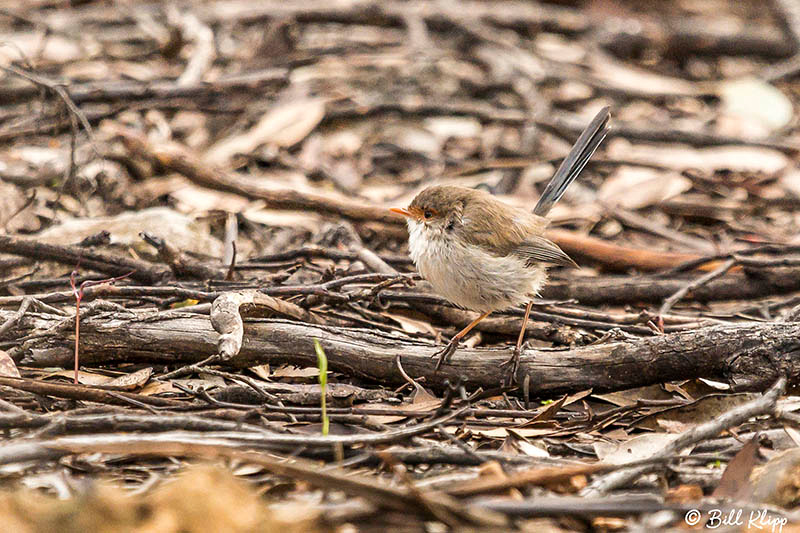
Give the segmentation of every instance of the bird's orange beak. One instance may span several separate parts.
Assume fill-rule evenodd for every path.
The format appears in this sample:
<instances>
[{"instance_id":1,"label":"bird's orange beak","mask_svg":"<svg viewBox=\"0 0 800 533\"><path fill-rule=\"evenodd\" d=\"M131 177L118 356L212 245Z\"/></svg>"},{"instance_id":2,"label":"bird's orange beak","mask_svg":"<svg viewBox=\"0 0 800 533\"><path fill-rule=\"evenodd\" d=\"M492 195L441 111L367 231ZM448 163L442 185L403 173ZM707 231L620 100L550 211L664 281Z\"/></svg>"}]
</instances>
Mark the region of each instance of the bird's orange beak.
<instances>
[{"instance_id":1,"label":"bird's orange beak","mask_svg":"<svg viewBox=\"0 0 800 533\"><path fill-rule=\"evenodd\" d=\"M413 217L412 213L406 208L390 208L389 210L392 212L402 215L406 217Z\"/></svg>"},{"instance_id":2,"label":"bird's orange beak","mask_svg":"<svg viewBox=\"0 0 800 533\"><path fill-rule=\"evenodd\" d=\"M390 208L390 211L400 214L408 218L411 218L420 221L423 219L423 211L421 208L414 206L415 207L401 208Z\"/></svg>"}]
</instances>

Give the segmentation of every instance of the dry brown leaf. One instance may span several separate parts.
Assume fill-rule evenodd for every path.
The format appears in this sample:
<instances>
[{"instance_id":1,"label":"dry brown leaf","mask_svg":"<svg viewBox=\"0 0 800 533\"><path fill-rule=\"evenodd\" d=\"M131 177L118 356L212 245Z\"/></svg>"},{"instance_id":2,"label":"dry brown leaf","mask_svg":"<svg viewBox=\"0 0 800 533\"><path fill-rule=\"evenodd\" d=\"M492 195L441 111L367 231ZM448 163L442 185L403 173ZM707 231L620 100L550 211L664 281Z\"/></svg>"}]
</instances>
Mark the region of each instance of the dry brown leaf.
<instances>
[{"instance_id":1,"label":"dry brown leaf","mask_svg":"<svg viewBox=\"0 0 800 533\"><path fill-rule=\"evenodd\" d=\"M606 179L598 191L598 199L610 207L618 206L630 209L637 209L658 204L689 190L692 186L692 181L676 172L665 172L642 167L621 166Z\"/></svg>"},{"instance_id":2,"label":"dry brown leaf","mask_svg":"<svg viewBox=\"0 0 800 533\"><path fill-rule=\"evenodd\" d=\"M665 391L678 394L688 401L693 401L697 399L697 397L693 397L686 389L686 385L690 382L685 382L681 384L665 383L663 386ZM705 392L707 393L697 396L702 396L710 392Z\"/></svg>"},{"instance_id":3,"label":"dry brown leaf","mask_svg":"<svg viewBox=\"0 0 800 533\"><path fill-rule=\"evenodd\" d=\"M237 194L224 192L198 186L186 180L183 186L177 187L170 191L170 196L176 203L175 207L182 212L190 214L212 211L240 212L250 208L254 202Z\"/></svg>"},{"instance_id":4,"label":"dry brown leaf","mask_svg":"<svg viewBox=\"0 0 800 533\"><path fill-rule=\"evenodd\" d=\"M0 65L6 66L18 61L22 58L28 58L35 57L50 64L58 65L75 61L84 60L87 54L84 48L77 39L56 34L50 36L46 39L42 39L41 31L32 29L30 32L18 31L13 33L13 53L0 53Z\"/></svg>"},{"instance_id":5,"label":"dry brown leaf","mask_svg":"<svg viewBox=\"0 0 800 533\"><path fill-rule=\"evenodd\" d=\"M519 452L532 457L545 458L550 457L549 451L530 442L514 429L508 428L509 439L514 438L514 445Z\"/></svg>"},{"instance_id":6,"label":"dry brown leaf","mask_svg":"<svg viewBox=\"0 0 800 533\"><path fill-rule=\"evenodd\" d=\"M667 502L678 503L689 503L699 501L704 497L703 489L698 485L687 485L683 484L668 490L665 498Z\"/></svg>"},{"instance_id":7,"label":"dry brown leaf","mask_svg":"<svg viewBox=\"0 0 800 533\"><path fill-rule=\"evenodd\" d=\"M731 386L726 383L706 378L698 378L698 381L701 382L711 388L721 391L727 391L731 390Z\"/></svg>"},{"instance_id":8,"label":"dry brown leaf","mask_svg":"<svg viewBox=\"0 0 800 533\"><path fill-rule=\"evenodd\" d=\"M252 206L241 214L248 220L255 223L263 224L269 227L282 227L302 229L312 233L318 232L323 222L323 218L316 214L306 211L287 211L267 209L262 208L257 201L256 205Z\"/></svg>"},{"instance_id":9,"label":"dry brown leaf","mask_svg":"<svg viewBox=\"0 0 800 533\"><path fill-rule=\"evenodd\" d=\"M586 389L567 396L564 400L563 405L565 407L577 402L591 395L594 389Z\"/></svg>"},{"instance_id":10,"label":"dry brown leaf","mask_svg":"<svg viewBox=\"0 0 800 533\"><path fill-rule=\"evenodd\" d=\"M648 433L633 438L628 441L616 444L602 441L598 441L593 444L596 453L599 459L605 463L618 465L643 460L652 456L661 450L678 436L665 433Z\"/></svg>"},{"instance_id":11,"label":"dry brown leaf","mask_svg":"<svg viewBox=\"0 0 800 533\"><path fill-rule=\"evenodd\" d=\"M255 366L249 368L250 371L260 378L266 381L271 381L271 369L269 364L264 364Z\"/></svg>"},{"instance_id":12,"label":"dry brown leaf","mask_svg":"<svg viewBox=\"0 0 800 533\"><path fill-rule=\"evenodd\" d=\"M497 428L487 429L471 428L472 433L477 436L480 436L493 439L504 439L508 438L509 434L506 428L498 427Z\"/></svg>"},{"instance_id":13,"label":"dry brown leaf","mask_svg":"<svg viewBox=\"0 0 800 533\"><path fill-rule=\"evenodd\" d=\"M665 76L634 67L615 59L608 54L594 53L589 56L589 63L594 77L604 82L607 86L634 93L660 94L666 94L688 96L695 96L705 92L701 87L692 82L677 78Z\"/></svg>"},{"instance_id":14,"label":"dry brown leaf","mask_svg":"<svg viewBox=\"0 0 800 533\"><path fill-rule=\"evenodd\" d=\"M370 407L382 408L391 410L419 412L432 412L441 406L441 400L432 395L418 384L415 391L412 395L412 403L392 404L370 404ZM368 415L369 420L375 423L380 423L387 424L405 420L409 417L400 414L396 415Z\"/></svg>"},{"instance_id":15,"label":"dry brown leaf","mask_svg":"<svg viewBox=\"0 0 800 533\"><path fill-rule=\"evenodd\" d=\"M800 170L796 169L791 169L784 173L778 181L779 185L787 192L797 197L800 197Z\"/></svg>"},{"instance_id":16,"label":"dry brown leaf","mask_svg":"<svg viewBox=\"0 0 800 533\"><path fill-rule=\"evenodd\" d=\"M509 436L505 439L504 439L497 451L500 453L507 455L518 455L520 452L517 446L518 439Z\"/></svg>"},{"instance_id":17,"label":"dry brown leaf","mask_svg":"<svg viewBox=\"0 0 800 533\"><path fill-rule=\"evenodd\" d=\"M537 425L541 425L541 423L551 420L555 415L563 406L568 397L564 396L557 400L538 408L538 412L536 416L520 425L519 428L529 427Z\"/></svg>"},{"instance_id":18,"label":"dry brown leaf","mask_svg":"<svg viewBox=\"0 0 800 533\"><path fill-rule=\"evenodd\" d=\"M751 77L732 80L724 80L719 83L718 90L721 102L722 112L741 122L748 122L753 123L753 127L761 130L759 135L752 134L747 137L764 137L788 125L794 116L792 102L778 89L766 81ZM741 131L732 133L743 134Z\"/></svg>"},{"instance_id":19,"label":"dry brown leaf","mask_svg":"<svg viewBox=\"0 0 800 533\"><path fill-rule=\"evenodd\" d=\"M426 129L442 141L452 138L477 137L482 133L482 126L478 120L472 117L448 116L442 116L440 117L431 117L424 120L424 124Z\"/></svg>"},{"instance_id":20,"label":"dry brown leaf","mask_svg":"<svg viewBox=\"0 0 800 533\"><path fill-rule=\"evenodd\" d=\"M585 43L582 43L577 40L551 32L538 32L535 38L534 43L536 52L543 57L555 61L569 63L581 63L584 59L587 52Z\"/></svg>"},{"instance_id":21,"label":"dry brown leaf","mask_svg":"<svg viewBox=\"0 0 800 533\"><path fill-rule=\"evenodd\" d=\"M231 472L236 476L249 476L260 473L264 472L264 467L253 463L243 463L232 467Z\"/></svg>"},{"instance_id":22,"label":"dry brown leaf","mask_svg":"<svg viewBox=\"0 0 800 533\"><path fill-rule=\"evenodd\" d=\"M0 376L17 377L21 377L18 369L15 363L8 353L4 350L0 350Z\"/></svg>"},{"instance_id":23,"label":"dry brown leaf","mask_svg":"<svg viewBox=\"0 0 800 533\"><path fill-rule=\"evenodd\" d=\"M144 395L153 396L165 393L182 392L174 386L171 381L166 382L160 381L152 381L144 386L138 393Z\"/></svg>"},{"instance_id":24,"label":"dry brown leaf","mask_svg":"<svg viewBox=\"0 0 800 533\"><path fill-rule=\"evenodd\" d=\"M757 434L745 444L728 464L717 487L713 492L712 497L717 498L730 498L736 500L743 500L748 499L753 487L749 482L752 471L758 461L759 443L760 436Z\"/></svg>"},{"instance_id":25,"label":"dry brown leaf","mask_svg":"<svg viewBox=\"0 0 800 533\"><path fill-rule=\"evenodd\" d=\"M788 426L784 426L785 431L795 445L796 447L800 447L800 431Z\"/></svg>"},{"instance_id":26,"label":"dry brown leaf","mask_svg":"<svg viewBox=\"0 0 800 533\"><path fill-rule=\"evenodd\" d=\"M118 388L122 390L132 390L144 386L149 380L153 373L153 367L147 367L132 373L120 376L105 384L104 386Z\"/></svg>"},{"instance_id":27,"label":"dry brown leaf","mask_svg":"<svg viewBox=\"0 0 800 533\"><path fill-rule=\"evenodd\" d=\"M306 137L317 126L324 116L325 112L325 100L320 98L313 99L302 99L280 104L266 112L254 126L244 133L223 139L208 149L204 157L207 162L213 165L224 166L228 164L231 158L237 154L250 154L261 145L270 144L285 147L294 145Z\"/></svg>"},{"instance_id":28,"label":"dry brown leaf","mask_svg":"<svg viewBox=\"0 0 800 533\"><path fill-rule=\"evenodd\" d=\"M319 370L315 367L299 367L288 365L282 365L274 370L271 376L273 379L280 378L298 378L303 379L314 378L316 379L319 375Z\"/></svg>"},{"instance_id":29,"label":"dry brown leaf","mask_svg":"<svg viewBox=\"0 0 800 533\"><path fill-rule=\"evenodd\" d=\"M546 428L514 428L513 430L517 436L525 438L532 438L545 436L556 432L555 428L551 426ZM509 435L509 431L505 428L500 427L491 429L476 428L469 428L474 434L489 438L497 439L498 438L505 438Z\"/></svg>"},{"instance_id":30,"label":"dry brown leaf","mask_svg":"<svg viewBox=\"0 0 800 533\"><path fill-rule=\"evenodd\" d=\"M87 371L81 370L79 373L79 383L85 385L105 385L114 380L114 377ZM74 377L74 370L62 370L60 371L51 372L43 376L43 379L46 379L56 377L62 377L69 378L71 381Z\"/></svg>"},{"instance_id":31,"label":"dry brown leaf","mask_svg":"<svg viewBox=\"0 0 800 533\"><path fill-rule=\"evenodd\" d=\"M735 394L712 394L682 406L667 409L645 417L633 424L634 427L651 429L657 431L665 429L670 432L681 433L697 425L711 420L737 406L752 400L756 396L751 393L739 393Z\"/></svg>"},{"instance_id":32,"label":"dry brown leaf","mask_svg":"<svg viewBox=\"0 0 800 533\"><path fill-rule=\"evenodd\" d=\"M412 318L399 313L393 313L383 312L381 315L394 321L400 325L403 330L408 333L426 333L434 336L437 334L436 330L429 322Z\"/></svg>"},{"instance_id":33,"label":"dry brown leaf","mask_svg":"<svg viewBox=\"0 0 800 533\"><path fill-rule=\"evenodd\" d=\"M409 419L408 417L403 415L368 415L367 418L370 422L377 424L389 424ZM393 410L416 410L413 405L405 404L401 404L399 405L395 403L390 404L384 403L370 403L370 408Z\"/></svg>"},{"instance_id":34,"label":"dry brown leaf","mask_svg":"<svg viewBox=\"0 0 800 533\"><path fill-rule=\"evenodd\" d=\"M682 145L654 145L632 144L622 139L614 139L605 145L609 157L647 164L653 164L680 171L688 169L697 169L708 173L720 170L729 170L735 172L758 172L771 175L781 172L789 167L790 161L785 154L773 149L749 146L722 146L703 148L693 148Z\"/></svg>"},{"instance_id":35,"label":"dry brown leaf","mask_svg":"<svg viewBox=\"0 0 800 533\"><path fill-rule=\"evenodd\" d=\"M77 218L63 219L60 224L51 227L36 236L37 240L45 243L62 244L66 242L78 242L87 237L103 231L110 231L112 243L119 245L129 245L149 253L153 250L140 237L140 232L148 232L162 237L181 250L218 257L222 252L222 243L212 236L209 223L180 213L172 209L164 207L155 207L136 211L124 212L114 216L90 218Z\"/></svg>"},{"instance_id":36,"label":"dry brown leaf","mask_svg":"<svg viewBox=\"0 0 800 533\"><path fill-rule=\"evenodd\" d=\"M750 480L753 486L752 501L771 504L786 507L795 507L800 501L800 448L791 448L780 453L773 457L764 466L754 468Z\"/></svg>"},{"instance_id":37,"label":"dry brown leaf","mask_svg":"<svg viewBox=\"0 0 800 533\"><path fill-rule=\"evenodd\" d=\"M408 122L399 124L390 124L383 130L382 135L384 142L397 146L404 150L409 152L423 154L429 157L438 157L442 146L442 141L433 134L428 131L416 122Z\"/></svg>"},{"instance_id":38,"label":"dry brown leaf","mask_svg":"<svg viewBox=\"0 0 800 533\"><path fill-rule=\"evenodd\" d=\"M30 192L26 194L23 189L13 184L0 180L0 224L4 224L4 233L15 233L20 230L35 231L40 230L41 224L33 209L29 209L33 202L29 202ZM0 168L2 168L2 162L0 162Z\"/></svg>"},{"instance_id":39,"label":"dry brown leaf","mask_svg":"<svg viewBox=\"0 0 800 533\"><path fill-rule=\"evenodd\" d=\"M365 125L355 125L347 129L338 129L321 135L322 147L322 151L326 154L332 157L353 157L362 147L367 134Z\"/></svg>"},{"instance_id":40,"label":"dry brown leaf","mask_svg":"<svg viewBox=\"0 0 800 533\"><path fill-rule=\"evenodd\" d=\"M441 400L437 398L416 382L414 392L412 395L412 404L414 408L423 410L436 408L441 404Z\"/></svg>"},{"instance_id":41,"label":"dry brown leaf","mask_svg":"<svg viewBox=\"0 0 800 533\"><path fill-rule=\"evenodd\" d=\"M665 392L660 385L651 385L649 386L641 387L603 394L595 394L591 397L601 399L619 407L630 407L636 405L638 399L653 400L668 400L674 398L669 394Z\"/></svg>"},{"instance_id":42,"label":"dry brown leaf","mask_svg":"<svg viewBox=\"0 0 800 533\"><path fill-rule=\"evenodd\" d=\"M189 388L196 389L199 387L207 391L217 388L217 387L222 388L226 387L227 383L224 377L217 375L208 374L201 371L198 374L198 378L189 380L176 380L176 381L189 387ZM188 385L188 383L193 383L192 385Z\"/></svg>"}]
</instances>

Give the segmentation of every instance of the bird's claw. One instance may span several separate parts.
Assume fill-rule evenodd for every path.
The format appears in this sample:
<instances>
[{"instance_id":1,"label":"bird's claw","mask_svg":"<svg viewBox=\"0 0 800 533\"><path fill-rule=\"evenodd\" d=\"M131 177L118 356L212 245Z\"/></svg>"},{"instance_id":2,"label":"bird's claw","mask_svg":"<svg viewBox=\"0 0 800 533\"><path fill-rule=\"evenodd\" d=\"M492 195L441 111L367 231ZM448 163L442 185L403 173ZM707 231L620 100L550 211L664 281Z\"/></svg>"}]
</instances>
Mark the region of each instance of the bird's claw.
<instances>
[{"instance_id":1,"label":"bird's claw","mask_svg":"<svg viewBox=\"0 0 800 533\"><path fill-rule=\"evenodd\" d=\"M500 368L510 366L510 371L507 376L503 383L505 385L510 385L518 383L517 373L519 368L521 349L519 346L516 346L513 351L512 357L506 361L500 364Z\"/></svg>"},{"instance_id":2,"label":"bird's claw","mask_svg":"<svg viewBox=\"0 0 800 533\"><path fill-rule=\"evenodd\" d=\"M438 357L437 363L435 367L435 371L438 371L442 365L456 350L459 344L459 340L453 339L441 350L433 354L432 357Z\"/></svg>"}]
</instances>

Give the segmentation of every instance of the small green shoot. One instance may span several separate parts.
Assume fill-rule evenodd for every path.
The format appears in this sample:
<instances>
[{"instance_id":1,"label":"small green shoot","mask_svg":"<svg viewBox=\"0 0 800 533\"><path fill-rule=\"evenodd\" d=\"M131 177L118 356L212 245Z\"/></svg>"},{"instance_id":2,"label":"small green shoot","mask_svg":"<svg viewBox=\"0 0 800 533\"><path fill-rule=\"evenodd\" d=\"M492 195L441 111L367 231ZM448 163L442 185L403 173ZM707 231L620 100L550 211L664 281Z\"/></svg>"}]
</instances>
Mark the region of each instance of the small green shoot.
<instances>
[{"instance_id":1,"label":"small green shoot","mask_svg":"<svg viewBox=\"0 0 800 533\"><path fill-rule=\"evenodd\" d=\"M319 381L321 389L322 430L322 435L327 437L329 430L329 421L326 410L326 397L327 375L327 359L324 351L320 343L317 339L314 339L314 345L318 361L319 377Z\"/></svg>"}]
</instances>

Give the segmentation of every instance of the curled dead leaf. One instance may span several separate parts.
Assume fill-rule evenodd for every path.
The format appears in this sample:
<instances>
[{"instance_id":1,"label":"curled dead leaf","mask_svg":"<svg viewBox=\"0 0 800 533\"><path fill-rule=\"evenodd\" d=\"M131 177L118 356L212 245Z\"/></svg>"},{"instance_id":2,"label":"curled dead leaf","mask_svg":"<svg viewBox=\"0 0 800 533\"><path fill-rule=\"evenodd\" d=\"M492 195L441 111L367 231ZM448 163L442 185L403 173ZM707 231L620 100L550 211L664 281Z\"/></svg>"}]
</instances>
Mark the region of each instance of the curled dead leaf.
<instances>
[{"instance_id":1,"label":"curled dead leaf","mask_svg":"<svg viewBox=\"0 0 800 533\"><path fill-rule=\"evenodd\" d=\"M0 376L17 377L21 377L21 376L15 363L8 353L0 349Z\"/></svg>"}]
</instances>

